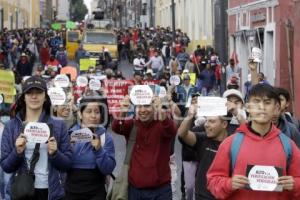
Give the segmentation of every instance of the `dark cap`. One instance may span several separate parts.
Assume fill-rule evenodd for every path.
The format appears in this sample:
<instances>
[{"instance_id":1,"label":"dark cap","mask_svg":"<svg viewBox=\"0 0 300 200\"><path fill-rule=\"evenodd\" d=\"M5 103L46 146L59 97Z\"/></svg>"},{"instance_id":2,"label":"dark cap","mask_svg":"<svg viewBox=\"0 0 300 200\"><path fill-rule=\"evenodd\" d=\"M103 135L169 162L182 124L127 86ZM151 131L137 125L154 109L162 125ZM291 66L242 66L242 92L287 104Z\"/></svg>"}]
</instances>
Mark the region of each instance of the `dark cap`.
<instances>
[{"instance_id":1,"label":"dark cap","mask_svg":"<svg viewBox=\"0 0 300 200\"><path fill-rule=\"evenodd\" d=\"M32 76L30 77L23 83L22 88L23 93L25 93L29 91L30 89L35 88L45 91L47 90L47 86L45 81L42 79L36 76Z\"/></svg>"},{"instance_id":2,"label":"dark cap","mask_svg":"<svg viewBox=\"0 0 300 200\"><path fill-rule=\"evenodd\" d=\"M185 74L183 78L183 80L190 80L190 76L187 74Z\"/></svg>"}]
</instances>

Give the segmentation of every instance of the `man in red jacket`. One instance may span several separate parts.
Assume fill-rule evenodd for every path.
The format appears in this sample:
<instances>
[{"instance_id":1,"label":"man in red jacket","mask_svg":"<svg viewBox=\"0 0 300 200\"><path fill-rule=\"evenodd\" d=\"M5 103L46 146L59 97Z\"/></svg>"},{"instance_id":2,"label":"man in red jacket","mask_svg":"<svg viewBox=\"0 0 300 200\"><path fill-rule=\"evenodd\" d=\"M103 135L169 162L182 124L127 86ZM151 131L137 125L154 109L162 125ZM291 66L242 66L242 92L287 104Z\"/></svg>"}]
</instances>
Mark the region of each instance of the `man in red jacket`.
<instances>
[{"instance_id":1,"label":"man in red jacket","mask_svg":"<svg viewBox=\"0 0 300 200\"><path fill-rule=\"evenodd\" d=\"M249 94L249 103L247 109L250 115L251 122L242 125L237 129L237 133L229 137L221 144L214 160L207 174L208 188L217 199L244 200L279 200L300 199L300 152L295 143L280 132L272 123L273 112L279 108L279 98L272 86L262 84L258 84L253 87ZM234 147L240 147L233 158ZM243 139L237 142L236 137L241 134ZM290 149L290 157L287 153L286 144Z\"/></svg>"},{"instance_id":2,"label":"man in red jacket","mask_svg":"<svg viewBox=\"0 0 300 200\"><path fill-rule=\"evenodd\" d=\"M134 146L130 163L129 176L129 185L128 194L129 200L153 199L158 200L172 200L171 177L171 173L169 164L172 141L175 138L177 129L172 119L168 119L164 107L160 104L158 99L155 99L151 105L140 105L136 106L135 113L136 119L129 119L125 117L128 112L130 104L129 98L126 96L121 104L121 109L123 112L119 118L124 120L114 120L112 124L112 130L117 133L123 135L128 140L131 130L134 125L137 129L137 134L136 141Z\"/></svg>"}]
</instances>

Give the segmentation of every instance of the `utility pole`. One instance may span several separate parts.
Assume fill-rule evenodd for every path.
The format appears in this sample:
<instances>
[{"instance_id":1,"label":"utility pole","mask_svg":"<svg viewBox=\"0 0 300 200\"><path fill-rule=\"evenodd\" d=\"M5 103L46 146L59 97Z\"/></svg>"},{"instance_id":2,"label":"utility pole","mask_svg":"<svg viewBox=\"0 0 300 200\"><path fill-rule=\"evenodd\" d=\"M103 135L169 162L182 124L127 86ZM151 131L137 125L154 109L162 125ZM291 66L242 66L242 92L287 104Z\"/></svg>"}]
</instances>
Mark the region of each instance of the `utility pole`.
<instances>
[{"instance_id":1,"label":"utility pole","mask_svg":"<svg viewBox=\"0 0 300 200\"><path fill-rule=\"evenodd\" d=\"M176 35L175 24L175 4L174 0L172 0L171 9L172 7L172 24L173 38L173 42L175 42Z\"/></svg>"}]
</instances>

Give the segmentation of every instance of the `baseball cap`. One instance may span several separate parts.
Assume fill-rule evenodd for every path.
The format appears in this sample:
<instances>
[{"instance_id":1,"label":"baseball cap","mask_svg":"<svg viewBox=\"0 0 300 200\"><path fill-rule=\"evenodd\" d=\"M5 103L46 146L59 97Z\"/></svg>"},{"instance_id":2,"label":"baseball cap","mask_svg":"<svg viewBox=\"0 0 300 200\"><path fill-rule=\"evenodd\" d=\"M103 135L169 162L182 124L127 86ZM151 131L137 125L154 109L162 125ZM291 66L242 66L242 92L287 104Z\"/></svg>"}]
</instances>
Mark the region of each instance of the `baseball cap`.
<instances>
[{"instance_id":1,"label":"baseball cap","mask_svg":"<svg viewBox=\"0 0 300 200\"><path fill-rule=\"evenodd\" d=\"M230 89L226 90L223 94L223 98L226 98L230 96L234 96L238 97L244 104L242 93L238 90L234 89Z\"/></svg>"},{"instance_id":2,"label":"baseball cap","mask_svg":"<svg viewBox=\"0 0 300 200\"><path fill-rule=\"evenodd\" d=\"M24 94L25 93L29 91L30 89L35 88L45 91L47 90L47 86L45 81L42 79L36 76L32 76L25 80L25 81L22 86L22 90Z\"/></svg>"}]
</instances>

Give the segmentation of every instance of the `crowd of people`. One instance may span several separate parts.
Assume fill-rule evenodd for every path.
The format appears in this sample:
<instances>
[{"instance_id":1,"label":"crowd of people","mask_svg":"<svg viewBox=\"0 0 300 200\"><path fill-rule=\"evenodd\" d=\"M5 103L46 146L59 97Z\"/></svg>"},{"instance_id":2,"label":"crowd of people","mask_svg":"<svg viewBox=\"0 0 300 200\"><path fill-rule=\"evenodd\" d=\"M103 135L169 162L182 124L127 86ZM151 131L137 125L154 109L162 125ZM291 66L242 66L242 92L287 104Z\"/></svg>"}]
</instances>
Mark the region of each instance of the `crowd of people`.
<instances>
[{"instance_id":1,"label":"crowd of people","mask_svg":"<svg viewBox=\"0 0 300 200\"><path fill-rule=\"evenodd\" d=\"M128 200L195 200L236 199L277 200L300 199L300 122L289 112L291 97L288 90L270 85L262 73L258 73L258 64L250 57L248 69L241 68L235 59L230 59L227 66L222 64L213 48L198 46L191 54L187 53L190 40L186 34L177 29L174 41L172 31L168 28L157 27L142 29L137 27L124 30L115 30L118 41L119 61L127 60L127 66L133 73L132 79L123 77L121 69L111 68L109 62L100 62L95 66L90 66L87 71L79 71L78 65L80 60L89 56L81 44L75 54L74 74L68 74L67 86L60 88L66 96L62 104L54 104L53 97L48 93L49 89L60 87L57 80L69 65L63 31L32 29L13 31L3 30L0 41L0 70L13 71L15 78L16 97L14 103L1 102L0 123L0 199L69 200L105 200L117 174L113 174L117 164L115 153L115 146L112 134L117 134L125 137L126 143L130 143L134 131L136 136L129 163L128 180ZM226 100L226 115L199 116L200 97L207 98L207 96L219 96ZM150 103L135 105L129 94L132 87L144 84L150 85L154 94ZM25 132L27 123L45 123L50 130L46 142L33 142ZM118 94L111 94L106 87L108 83L117 85L126 81L130 83L126 88L127 92L112 105L118 107L117 111L112 111L110 102ZM22 174L33 175L33 191L22 198L18 197L21 192L17 186ZM258 167L257 176L263 173L263 181L276 186L272 189L255 187L249 171L253 167ZM175 146L177 139L182 146L182 167L181 174L177 174L179 166L176 161ZM265 172L261 166L277 169L278 173L272 182L266 179L274 175ZM249 70L249 79L245 83L241 83L241 70ZM102 87L95 89L88 82L97 79ZM226 82L226 91L222 92L220 88L221 81ZM166 91L163 95L155 91L157 87ZM84 134L85 137L79 138L77 134ZM245 86L244 95L240 90Z\"/></svg>"}]
</instances>

